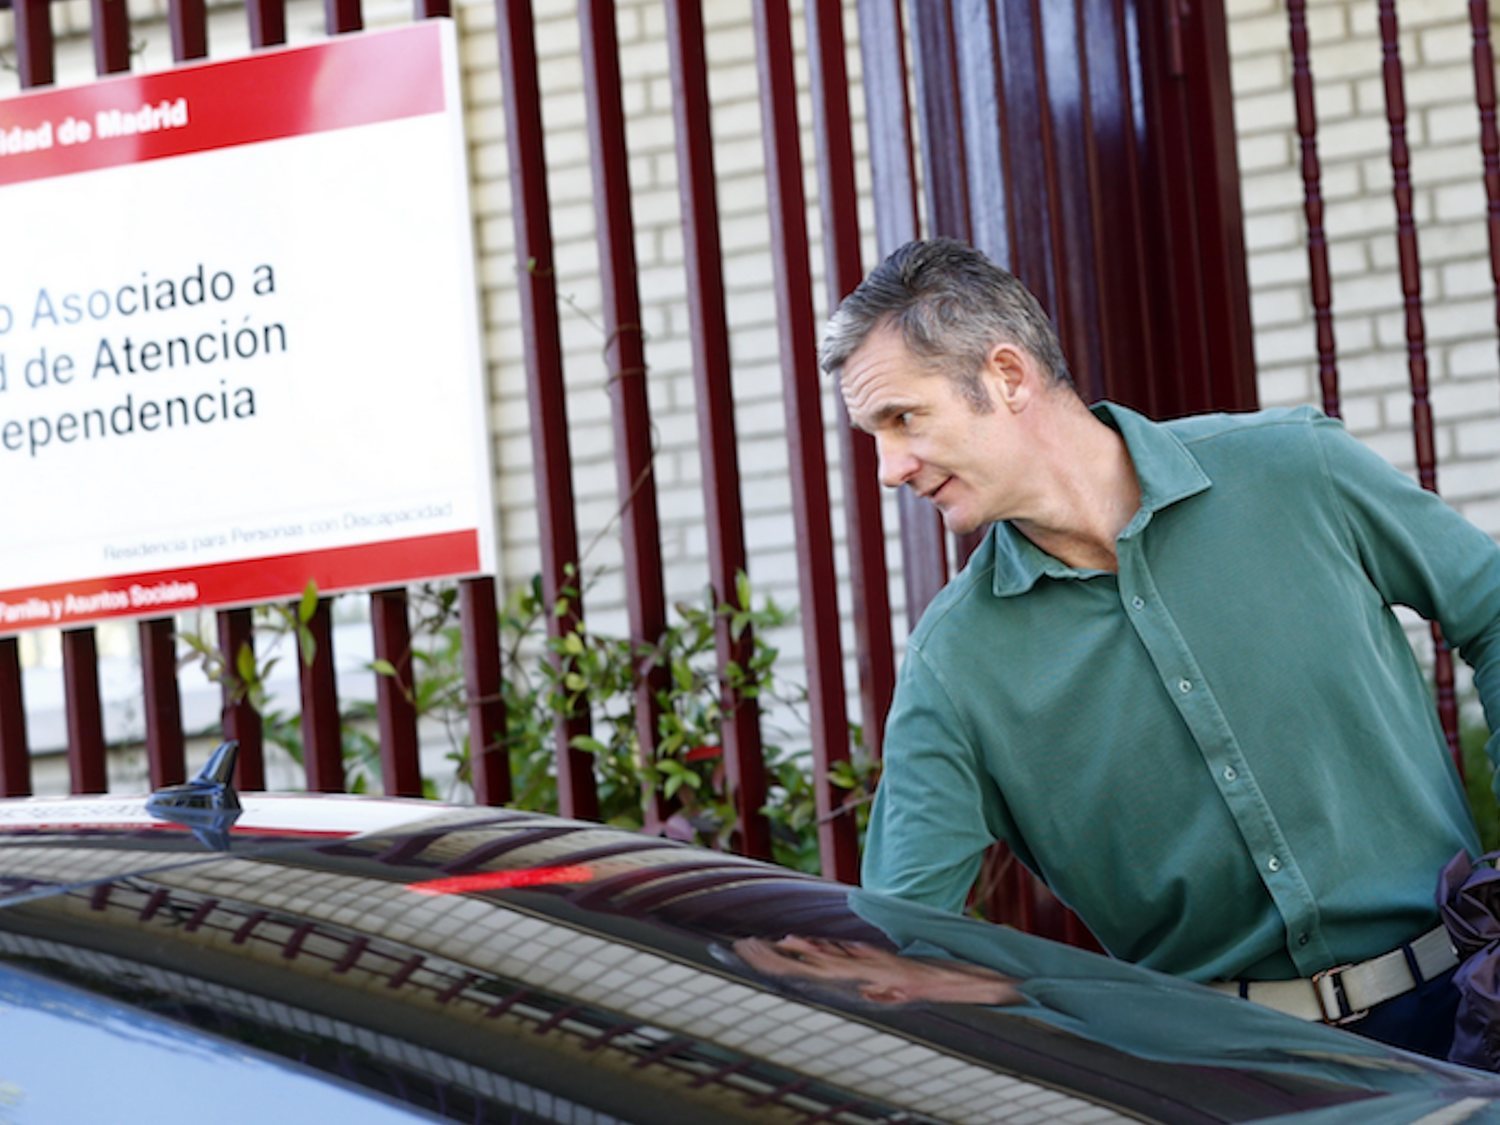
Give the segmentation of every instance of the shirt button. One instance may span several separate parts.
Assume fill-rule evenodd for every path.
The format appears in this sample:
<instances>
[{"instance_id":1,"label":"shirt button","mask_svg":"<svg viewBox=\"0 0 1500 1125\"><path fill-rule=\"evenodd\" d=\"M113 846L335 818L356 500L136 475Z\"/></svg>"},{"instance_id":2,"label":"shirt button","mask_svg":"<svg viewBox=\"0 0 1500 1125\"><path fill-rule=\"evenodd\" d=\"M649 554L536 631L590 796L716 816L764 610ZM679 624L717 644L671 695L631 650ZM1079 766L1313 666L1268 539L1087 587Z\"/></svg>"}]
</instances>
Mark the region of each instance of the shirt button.
<instances>
[{"instance_id":1,"label":"shirt button","mask_svg":"<svg viewBox=\"0 0 1500 1125\"><path fill-rule=\"evenodd\" d=\"M1231 782L1237 779L1237 771L1231 766L1226 766L1223 772L1224 779Z\"/></svg>"},{"instance_id":2,"label":"shirt button","mask_svg":"<svg viewBox=\"0 0 1500 1125\"><path fill-rule=\"evenodd\" d=\"M1178 681L1178 691L1185 694L1192 690L1192 684L1190 680L1184 678Z\"/></svg>"},{"instance_id":3,"label":"shirt button","mask_svg":"<svg viewBox=\"0 0 1500 1125\"><path fill-rule=\"evenodd\" d=\"M1274 873L1280 870L1281 864L1278 857L1272 855L1267 862L1267 866L1270 871Z\"/></svg>"},{"instance_id":4,"label":"shirt button","mask_svg":"<svg viewBox=\"0 0 1500 1125\"><path fill-rule=\"evenodd\" d=\"M1138 596L1134 596L1131 600L1132 607L1138 610L1144 608L1145 604L1144 599Z\"/></svg>"},{"instance_id":5,"label":"shirt button","mask_svg":"<svg viewBox=\"0 0 1500 1125\"><path fill-rule=\"evenodd\" d=\"M1310 940L1310 936L1305 932L1297 935L1297 944L1300 946L1306 946Z\"/></svg>"}]
</instances>

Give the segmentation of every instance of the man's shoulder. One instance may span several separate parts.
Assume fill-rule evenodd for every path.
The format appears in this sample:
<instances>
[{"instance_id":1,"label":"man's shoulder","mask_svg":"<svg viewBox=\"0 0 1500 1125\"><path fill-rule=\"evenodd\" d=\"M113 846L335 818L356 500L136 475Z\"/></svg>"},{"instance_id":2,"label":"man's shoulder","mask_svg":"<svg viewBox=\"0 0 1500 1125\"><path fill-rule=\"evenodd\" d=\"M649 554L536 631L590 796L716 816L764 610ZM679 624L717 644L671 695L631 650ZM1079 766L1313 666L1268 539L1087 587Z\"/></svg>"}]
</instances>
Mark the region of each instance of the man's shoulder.
<instances>
[{"instance_id":1,"label":"man's shoulder","mask_svg":"<svg viewBox=\"0 0 1500 1125\"><path fill-rule=\"evenodd\" d=\"M1218 441L1244 439L1269 442L1298 440L1311 429L1332 422L1325 414L1311 406L1269 408L1252 412L1200 414L1169 420L1160 424L1189 447L1208 445Z\"/></svg>"}]
</instances>

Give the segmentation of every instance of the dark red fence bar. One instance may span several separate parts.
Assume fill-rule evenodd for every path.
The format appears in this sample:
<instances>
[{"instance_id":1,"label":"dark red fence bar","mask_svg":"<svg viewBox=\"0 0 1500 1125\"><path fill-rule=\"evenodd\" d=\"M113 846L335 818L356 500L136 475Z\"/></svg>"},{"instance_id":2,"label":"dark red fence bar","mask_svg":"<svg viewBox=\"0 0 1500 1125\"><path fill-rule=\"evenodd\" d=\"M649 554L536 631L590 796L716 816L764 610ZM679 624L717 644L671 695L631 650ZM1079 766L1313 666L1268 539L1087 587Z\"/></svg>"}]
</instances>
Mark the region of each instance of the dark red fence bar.
<instances>
[{"instance_id":1,"label":"dark red fence bar","mask_svg":"<svg viewBox=\"0 0 1500 1125\"><path fill-rule=\"evenodd\" d=\"M0 643L0 768L4 773L0 786L6 795L28 795L31 791L29 746L24 719L19 643L11 637ZM54 80L55 64L49 0L12 0L16 64L22 89L50 85Z\"/></svg>"},{"instance_id":2,"label":"dark red fence bar","mask_svg":"<svg viewBox=\"0 0 1500 1125\"><path fill-rule=\"evenodd\" d=\"M1086 24L1079 2L1072 5L1037 3L1037 25L1042 66L1038 96L1048 110L1043 116L1043 163L1055 220L1052 243L1058 301L1054 314L1063 346L1084 393L1090 399L1103 396L1111 361L1104 338L1106 295L1099 275L1103 252L1098 203L1103 191L1091 101L1091 84L1105 79L1109 72L1089 47L1089 32L1101 37L1115 30L1105 13L1096 13L1092 26ZM1104 64L1114 61L1113 51L1098 50Z\"/></svg>"},{"instance_id":3,"label":"dark red fence bar","mask_svg":"<svg viewBox=\"0 0 1500 1125\"><path fill-rule=\"evenodd\" d=\"M858 880L858 841L853 817L840 815L842 791L828 780L833 764L849 760L849 737L828 482L809 262L809 253L790 14L785 0L764 0L754 6L764 147L766 155L771 235L789 449L794 526L797 532L798 576L807 672L813 764L822 874L848 883Z\"/></svg>"},{"instance_id":4,"label":"dark red fence bar","mask_svg":"<svg viewBox=\"0 0 1500 1125\"><path fill-rule=\"evenodd\" d=\"M123 72L129 70L129 20L125 0L91 0L92 32L96 71L100 76Z\"/></svg>"},{"instance_id":5,"label":"dark red fence bar","mask_svg":"<svg viewBox=\"0 0 1500 1125\"><path fill-rule=\"evenodd\" d=\"M1151 177L1178 180L1195 193L1190 205L1195 218L1196 252L1191 269L1204 327L1202 337L1207 360L1187 386L1190 393L1178 409L1185 413L1203 410L1248 410L1258 406L1253 349L1248 279L1244 264L1243 220L1230 83L1224 79L1230 68L1223 4L1183 5L1178 44L1183 55L1182 82L1172 91L1182 112L1190 163L1156 165ZM1201 190L1197 185L1212 185L1212 190Z\"/></svg>"},{"instance_id":6,"label":"dark red fence bar","mask_svg":"<svg viewBox=\"0 0 1500 1125\"><path fill-rule=\"evenodd\" d=\"M1413 188L1410 171L1410 153L1407 139L1403 68L1399 47L1399 28L1394 0L1380 0L1379 7L1383 81L1390 136L1390 155L1397 220L1397 246L1404 304L1409 376L1412 395L1412 423L1419 481L1426 490L1437 492L1436 451L1429 388L1421 282L1421 267L1413 208ZM1439 715L1455 764L1462 770L1452 655L1436 621L1431 625L1434 645L1434 674Z\"/></svg>"},{"instance_id":7,"label":"dark red fence bar","mask_svg":"<svg viewBox=\"0 0 1500 1125\"><path fill-rule=\"evenodd\" d=\"M238 698L240 685L238 669L241 651L248 651L253 660L253 611L245 608L217 613L218 645L226 663L223 690L222 733L224 738L238 741L240 748L236 763L235 782L237 787L246 790L262 790L266 788L263 742L263 724L259 713L247 698Z\"/></svg>"},{"instance_id":8,"label":"dark red fence bar","mask_svg":"<svg viewBox=\"0 0 1500 1125\"><path fill-rule=\"evenodd\" d=\"M919 235L918 204L907 80L905 36L899 0L859 0L858 13L878 251L882 257ZM898 496L907 626L913 629L922 612L947 580L947 554L940 517L931 506L904 489Z\"/></svg>"},{"instance_id":9,"label":"dark red fence bar","mask_svg":"<svg viewBox=\"0 0 1500 1125\"><path fill-rule=\"evenodd\" d=\"M1287 0L1290 30L1293 86L1304 192L1311 294L1314 312L1319 379L1324 413L1334 417L1341 415L1328 247L1323 221L1324 206L1321 191L1321 169L1317 146L1317 121L1313 80L1309 60L1309 46L1305 0Z\"/></svg>"},{"instance_id":10,"label":"dark red fence bar","mask_svg":"<svg viewBox=\"0 0 1500 1125\"><path fill-rule=\"evenodd\" d=\"M147 758L152 789L186 780L185 745L178 686L174 622L169 618L141 622L138 628L144 692Z\"/></svg>"},{"instance_id":11,"label":"dark red fence bar","mask_svg":"<svg viewBox=\"0 0 1500 1125\"><path fill-rule=\"evenodd\" d=\"M947 0L909 6L921 138L921 155L928 235L942 235L968 241L972 235L967 195L962 117L957 89L957 56L951 3ZM947 582L949 575L948 545L940 515L933 506L902 487L899 500L909 619L913 627L925 608Z\"/></svg>"},{"instance_id":12,"label":"dark red fence bar","mask_svg":"<svg viewBox=\"0 0 1500 1125\"><path fill-rule=\"evenodd\" d=\"M460 585L460 616L464 675L468 718L471 782L477 804L502 806L513 799L508 753L504 741L506 716L502 693L502 672L499 649L498 610L494 579L487 577L462 581Z\"/></svg>"},{"instance_id":13,"label":"dark red fence bar","mask_svg":"<svg viewBox=\"0 0 1500 1125\"><path fill-rule=\"evenodd\" d=\"M929 233L968 241L971 233L965 169L966 157L957 78L958 68L951 0L912 5L911 11L916 81L923 143L921 153Z\"/></svg>"},{"instance_id":14,"label":"dark red fence bar","mask_svg":"<svg viewBox=\"0 0 1500 1125\"><path fill-rule=\"evenodd\" d=\"M324 0L326 32L330 35L336 35L357 31L363 29L363 23L360 0Z\"/></svg>"},{"instance_id":15,"label":"dark red fence bar","mask_svg":"<svg viewBox=\"0 0 1500 1125\"><path fill-rule=\"evenodd\" d=\"M106 792L107 787L106 759L100 700L97 655L94 629L85 628L62 631L62 645L70 782L70 792L77 794Z\"/></svg>"},{"instance_id":16,"label":"dark red fence bar","mask_svg":"<svg viewBox=\"0 0 1500 1125\"><path fill-rule=\"evenodd\" d=\"M257 49L281 45L286 42L286 27L285 0L247 0L247 14L251 44Z\"/></svg>"},{"instance_id":17,"label":"dark red fence bar","mask_svg":"<svg viewBox=\"0 0 1500 1125\"><path fill-rule=\"evenodd\" d=\"M717 603L734 602L738 575L746 566L736 447L727 323L715 183L701 0L666 0L668 48L672 78L678 179L681 197L695 392L708 540L710 579ZM770 828L761 811L767 795L758 708L753 698L743 698L724 688L723 750L731 797L741 829L736 844L743 853L762 858L770 856ZM716 654L723 684L730 662L747 668L753 643L749 630L734 638L727 619L716 626Z\"/></svg>"},{"instance_id":18,"label":"dark red fence bar","mask_svg":"<svg viewBox=\"0 0 1500 1125\"><path fill-rule=\"evenodd\" d=\"M310 654L304 649L300 634L298 646L301 692L301 728L304 771L308 790L314 792L343 792L346 786L343 764L342 727L337 696L332 631L331 601L325 598L318 600L316 609L305 625L314 650Z\"/></svg>"},{"instance_id":19,"label":"dark red fence bar","mask_svg":"<svg viewBox=\"0 0 1500 1125\"><path fill-rule=\"evenodd\" d=\"M969 194L973 162L987 162L986 135L971 136L966 130L965 99L960 88L959 26L972 49L986 49L982 12L970 12L981 20L971 28L955 10L953 0L937 0L912 7L912 53L915 60L924 178L929 232L985 246L978 238L977 222L1005 223L1004 207L997 216L986 198ZM971 531L954 539L955 564L962 567L984 536L984 531ZM931 509L912 532L916 535L944 535L944 526L932 506L923 500L920 507ZM923 554L934 558L939 553L929 545ZM914 512L908 501L902 512Z\"/></svg>"},{"instance_id":20,"label":"dark red fence bar","mask_svg":"<svg viewBox=\"0 0 1500 1125\"><path fill-rule=\"evenodd\" d=\"M580 0L579 11L593 176L596 226L618 490L627 606L631 639L639 645L654 645L667 629L643 332L638 287L619 56L614 0ZM658 667L638 679L636 691L636 726L642 761L654 762L659 737L657 693L668 685L668 668ZM647 830L656 830L669 814L669 804L652 788L645 794Z\"/></svg>"},{"instance_id":21,"label":"dark red fence bar","mask_svg":"<svg viewBox=\"0 0 1500 1125\"><path fill-rule=\"evenodd\" d=\"M413 658L407 594L404 589L388 589L371 593L370 602L374 657L392 666L396 675L376 674L376 705L383 791L389 796L422 796L416 709L414 705Z\"/></svg>"},{"instance_id":22,"label":"dark red fence bar","mask_svg":"<svg viewBox=\"0 0 1500 1125\"><path fill-rule=\"evenodd\" d=\"M849 577L859 678L864 745L878 757L882 750L885 718L894 690L895 670L883 520L874 440L851 427L841 396L836 395L849 558ZM819 175L828 306L831 311L862 279L858 207L841 4L836 0L812 0L807 9L810 74Z\"/></svg>"},{"instance_id":23,"label":"dark red fence bar","mask_svg":"<svg viewBox=\"0 0 1500 1125\"><path fill-rule=\"evenodd\" d=\"M174 61L179 62L204 58L208 52L205 0L170 0L168 18Z\"/></svg>"},{"instance_id":24,"label":"dark red fence bar","mask_svg":"<svg viewBox=\"0 0 1500 1125\"><path fill-rule=\"evenodd\" d=\"M1084 43L1087 66L1087 123L1085 140L1088 150L1097 276L1101 297L1097 307L1102 343L1102 370L1094 384L1102 395L1117 401L1129 400L1149 414L1156 410L1153 382L1135 374L1144 357L1158 353L1143 277L1148 276L1148 249L1144 240L1146 196L1154 189L1143 182L1141 144L1136 127L1136 112L1142 103L1138 71L1132 68L1131 26L1123 10L1108 0L1086 0L1081 9L1078 32Z\"/></svg>"},{"instance_id":25,"label":"dark red fence bar","mask_svg":"<svg viewBox=\"0 0 1500 1125\"><path fill-rule=\"evenodd\" d=\"M989 0L963 0L955 16L965 32L954 45L956 90L961 133L968 146L963 170L968 198L985 201L983 206L975 207L971 217L970 240L996 262L1014 269L1011 203L1006 189L1012 175L1007 147L998 140L1009 137L1011 128L1006 118L1006 103L997 87L996 59L1000 46L997 12Z\"/></svg>"},{"instance_id":26,"label":"dark red fence bar","mask_svg":"<svg viewBox=\"0 0 1500 1125\"><path fill-rule=\"evenodd\" d=\"M546 180L546 163L534 39L534 24L530 0L496 0L515 236L534 460L536 468L543 579L549 634L554 637L573 631L582 617L581 589L569 598L566 614L550 612L569 586L578 586L578 576L567 573L579 560L574 512L562 358L557 312L556 282ZM563 814L593 820L599 812L591 756L572 746L572 739L590 733L586 701L573 715L560 717L555 727L559 802Z\"/></svg>"},{"instance_id":27,"label":"dark red fence bar","mask_svg":"<svg viewBox=\"0 0 1500 1125\"><path fill-rule=\"evenodd\" d=\"M50 0L12 0L16 63L22 89L51 85L55 80L55 57L54 38L50 18Z\"/></svg>"},{"instance_id":28,"label":"dark red fence bar","mask_svg":"<svg viewBox=\"0 0 1500 1125\"><path fill-rule=\"evenodd\" d=\"M420 19L451 16L452 8L450 0L414 0L414 12L415 18Z\"/></svg>"},{"instance_id":29,"label":"dark red fence bar","mask_svg":"<svg viewBox=\"0 0 1500 1125\"><path fill-rule=\"evenodd\" d=\"M32 792L29 747L25 723L24 697L19 655L19 641L14 637L0 638L0 797L27 796Z\"/></svg>"},{"instance_id":30,"label":"dark red fence bar","mask_svg":"<svg viewBox=\"0 0 1500 1125\"><path fill-rule=\"evenodd\" d=\"M1472 60L1475 82L1476 104L1479 116L1480 140L1487 205L1487 224L1492 280L1496 296L1496 326L1500 330L1500 134L1497 130L1496 111L1495 63L1490 28L1489 0L1470 0L1469 7L1473 39Z\"/></svg>"}]
</instances>

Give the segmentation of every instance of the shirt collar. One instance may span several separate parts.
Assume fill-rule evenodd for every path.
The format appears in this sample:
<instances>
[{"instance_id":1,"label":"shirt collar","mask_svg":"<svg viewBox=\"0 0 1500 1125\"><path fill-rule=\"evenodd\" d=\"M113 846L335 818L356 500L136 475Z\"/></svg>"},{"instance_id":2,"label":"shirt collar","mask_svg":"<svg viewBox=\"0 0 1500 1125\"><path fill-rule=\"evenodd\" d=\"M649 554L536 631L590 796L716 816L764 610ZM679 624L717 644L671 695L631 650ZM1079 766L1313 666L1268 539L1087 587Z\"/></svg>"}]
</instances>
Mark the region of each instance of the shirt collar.
<instances>
[{"instance_id":1,"label":"shirt collar","mask_svg":"<svg viewBox=\"0 0 1500 1125\"><path fill-rule=\"evenodd\" d=\"M1142 489L1141 507L1121 534L1122 538L1140 533L1156 511L1208 489L1212 481L1178 436L1166 427L1118 404L1102 401L1090 406L1093 415L1122 435ZM1005 521L993 524L991 534L994 547L993 593L1000 597L1019 595L1029 590L1043 574L1054 578L1082 578L1099 572L1074 569L1043 551Z\"/></svg>"}]
</instances>

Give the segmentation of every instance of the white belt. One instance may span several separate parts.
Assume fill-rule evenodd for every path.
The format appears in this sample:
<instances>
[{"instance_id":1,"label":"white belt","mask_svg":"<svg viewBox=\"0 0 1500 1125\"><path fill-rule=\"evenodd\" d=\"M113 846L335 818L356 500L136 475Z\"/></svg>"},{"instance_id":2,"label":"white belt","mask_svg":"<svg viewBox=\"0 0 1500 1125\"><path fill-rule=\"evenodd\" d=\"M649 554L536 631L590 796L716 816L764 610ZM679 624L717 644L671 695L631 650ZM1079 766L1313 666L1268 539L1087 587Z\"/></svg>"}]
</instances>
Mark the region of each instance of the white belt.
<instances>
[{"instance_id":1,"label":"white belt","mask_svg":"<svg viewBox=\"0 0 1500 1125\"><path fill-rule=\"evenodd\" d=\"M1208 987L1239 996L1305 1020L1344 1024L1361 1018L1374 1006L1401 995L1458 964L1458 958L1445 929L1441 925L1408 944L1364 962L1334 967L1307 978L1282 981L1213 981Z\"/></svg>"}]
</instances>

